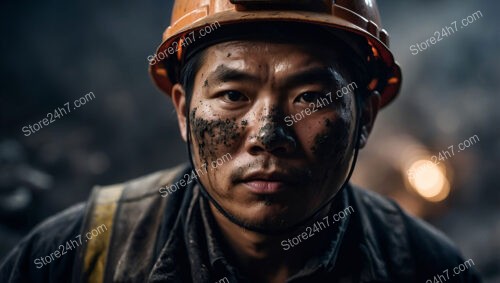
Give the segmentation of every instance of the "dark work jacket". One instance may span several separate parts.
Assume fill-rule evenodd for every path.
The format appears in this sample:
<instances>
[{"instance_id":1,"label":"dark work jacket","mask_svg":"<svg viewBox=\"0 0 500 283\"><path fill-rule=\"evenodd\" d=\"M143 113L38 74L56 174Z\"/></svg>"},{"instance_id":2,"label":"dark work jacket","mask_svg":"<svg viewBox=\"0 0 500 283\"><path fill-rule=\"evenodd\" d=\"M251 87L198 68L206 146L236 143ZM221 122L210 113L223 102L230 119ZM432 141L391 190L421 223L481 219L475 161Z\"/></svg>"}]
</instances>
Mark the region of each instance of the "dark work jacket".
<instances>
[{"instance_id":1,"label":"dark work jacket","mask_svg":"<svg viewBox=\"0 0 500 283\"><path fill-rule=\"evenodd\" d=\"M95 188L89 201L85 204L77 205L47 220L38 226L13 249L0 266L0 283L26 282L249 282L238 270L222 242L220 233L208 207L208 201L201 195L197 183L185 175L193 173L185 165L117 185ZM308 259L303 269L291 278L287 282L434 282L435 276L442 282L481 282L473 266L455 275L453 269L466 261L455 247L445 236L422 221L406 214L396 203L369 191L348 186L335 198L332 213L351 206L353 212L321 233L326 233L328 241L318 241L322 251ZM176 184L166 197L161 197L159 189ZM107 228L98 232L95 228L104 224Z\"/></svg>"}]
</instances>

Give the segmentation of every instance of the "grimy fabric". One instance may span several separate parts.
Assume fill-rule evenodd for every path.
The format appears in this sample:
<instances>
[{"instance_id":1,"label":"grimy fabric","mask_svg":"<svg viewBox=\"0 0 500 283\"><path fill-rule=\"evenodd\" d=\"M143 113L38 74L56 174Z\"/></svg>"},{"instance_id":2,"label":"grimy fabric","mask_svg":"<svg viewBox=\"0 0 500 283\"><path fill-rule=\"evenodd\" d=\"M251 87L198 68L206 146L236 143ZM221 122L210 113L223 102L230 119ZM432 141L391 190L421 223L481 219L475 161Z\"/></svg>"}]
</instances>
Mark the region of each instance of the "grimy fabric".
<instances>
[{"instance_id":1,"label":"grimy fabric","mask_svg":"<svg viewBox=\"0 0 500 283\"><path fill-rule=\"evenodd\" d=\"M209 208L208 202L200 193L198 185L194 182L164 197L160 197L159 188L176 183L192 170L185 165L166 170L118 185L95 188L89 201L70 208L47 220L38 226L13 249L0 266L0 283L32 282L199 282L217 282L225 278L230 282L249 282L239 272L222 244L221 237ZM445 282L482 282L473 267L452 277L452 268L464 263L464 259L446 237L422 221L408 215L394 202L366 190L348 186L336 198L332 207L332 214L352 205L353 212L347 217L321 233L328 233L328 241L316 243L322 246L321 252L308 260L303 269L287 282L425 282L448 269L451 277ZM34 264L35 259L49 255L78 235L83 235L105 222L108 230L40 268ZM293 247L289 251L293 257Z\"/></svg>"}]
</instances>

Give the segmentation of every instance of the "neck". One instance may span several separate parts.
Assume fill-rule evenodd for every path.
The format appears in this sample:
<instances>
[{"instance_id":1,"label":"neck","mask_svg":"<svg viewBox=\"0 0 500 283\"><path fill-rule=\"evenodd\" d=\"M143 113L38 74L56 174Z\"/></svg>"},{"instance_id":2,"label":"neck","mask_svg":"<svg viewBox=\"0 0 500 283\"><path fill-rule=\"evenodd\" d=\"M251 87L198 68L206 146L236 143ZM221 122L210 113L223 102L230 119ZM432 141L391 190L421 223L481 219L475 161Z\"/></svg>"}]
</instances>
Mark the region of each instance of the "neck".
<instances>
[{"instance_id":1,"label":"neck","mask_svg":"<svg viewBox=\"0 0 500 283\"><path fill-rule=\"evenodd\" d=\"M298 245L285 250L281 242L286 241L306 232L306 227L312 227L313 223L327 215L331 205L326 206L318 216L303 226L299 227L294 231L286 234L268 235L248 230L232 222L218 211L210 202L210 208L223 237L223 243L228 249L231 256L240 270L253 281L262 282L284 282L303 267L310 256L318 252L324 247L316 243L325 243L328 239L328 232L319 233L312 239L308 239L304 240ZM259 270L258 275L254 270Z\"/></svg>"}]
</instances>

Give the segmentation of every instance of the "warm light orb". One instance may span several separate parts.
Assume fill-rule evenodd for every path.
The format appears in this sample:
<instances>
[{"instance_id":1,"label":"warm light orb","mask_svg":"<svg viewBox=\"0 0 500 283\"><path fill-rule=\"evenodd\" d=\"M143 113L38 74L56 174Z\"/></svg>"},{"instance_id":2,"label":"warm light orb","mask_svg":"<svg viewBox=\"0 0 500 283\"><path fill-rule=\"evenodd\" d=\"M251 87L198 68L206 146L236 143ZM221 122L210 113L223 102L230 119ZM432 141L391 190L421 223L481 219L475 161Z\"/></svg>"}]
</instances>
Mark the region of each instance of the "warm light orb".
<instances>
[{"instance_id":1,"label":"warm light orb","mask_svg":"<svg viewBox=\"0 0 500 283\"><path fill-rule=\"evenodd\" d=\"M410 165L408 179L409 183L416 192L424 198L430 201L436 202L444 200L448 196L450 189L449 183L442 169L432 162L428 160L419 160Z\"/></svg>"}]
</instances>

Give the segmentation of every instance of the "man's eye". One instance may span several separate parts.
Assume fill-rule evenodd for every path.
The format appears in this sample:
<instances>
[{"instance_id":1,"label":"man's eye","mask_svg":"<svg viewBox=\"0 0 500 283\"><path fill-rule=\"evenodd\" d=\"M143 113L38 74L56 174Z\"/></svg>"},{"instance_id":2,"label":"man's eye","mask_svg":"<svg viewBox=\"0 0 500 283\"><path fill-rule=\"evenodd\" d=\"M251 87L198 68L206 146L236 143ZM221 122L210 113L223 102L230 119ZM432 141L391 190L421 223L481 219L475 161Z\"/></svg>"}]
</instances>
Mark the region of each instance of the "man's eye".
<instances>
[{"instance_id":1,"label":"man's eye","mask_svg":"<svg viewBox=\"0 0 500 283\"><path fill-rule=\"evenodd\" d=\"M225 100L231 102L246 101L247 99L241 92L237 91L227 91L223 93L222 96Z\"/></svg>"},{"instance_id":2,"label":"man's eye","mask_svg":"<svg viewBox=\"0 0 500 283\"><path fill-rule=\"evenodd\" d=\"M306 103L316 102L319 99L324 96L324 95L318 92L304 92L306 93L302 93L301 95L297 97L296 101L298 102L302 101Z\"/></svg>"}]
</instances>

